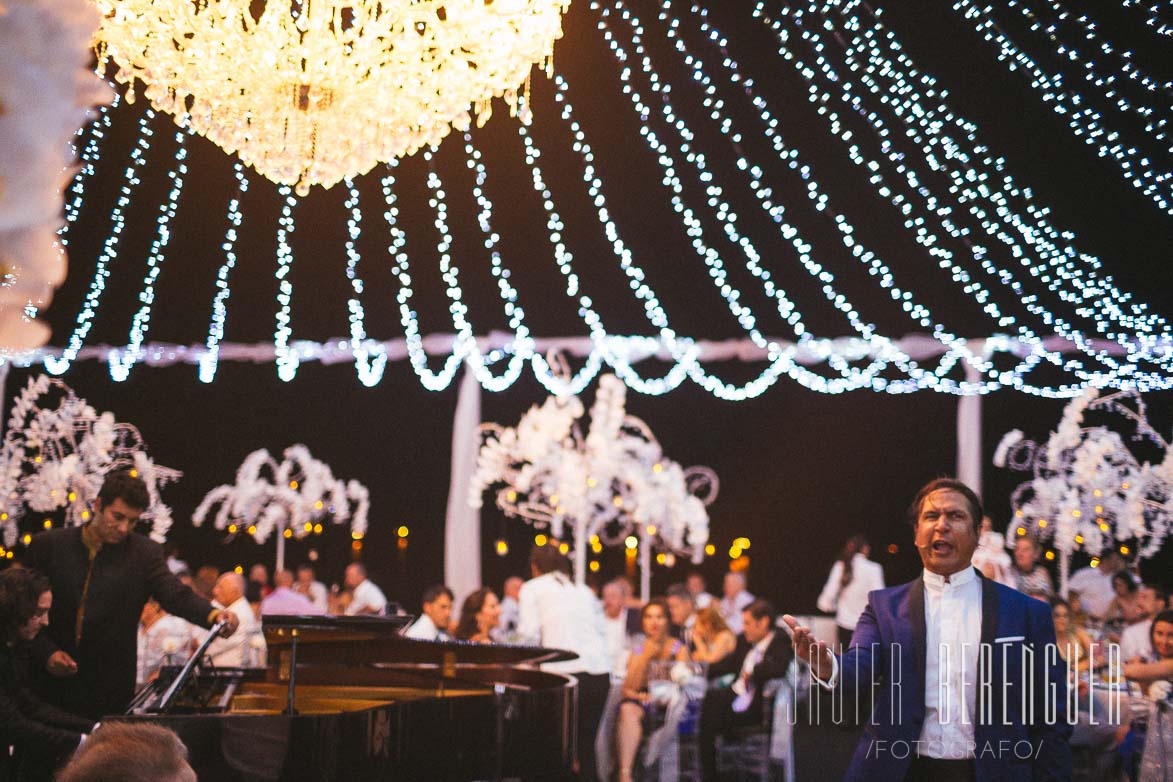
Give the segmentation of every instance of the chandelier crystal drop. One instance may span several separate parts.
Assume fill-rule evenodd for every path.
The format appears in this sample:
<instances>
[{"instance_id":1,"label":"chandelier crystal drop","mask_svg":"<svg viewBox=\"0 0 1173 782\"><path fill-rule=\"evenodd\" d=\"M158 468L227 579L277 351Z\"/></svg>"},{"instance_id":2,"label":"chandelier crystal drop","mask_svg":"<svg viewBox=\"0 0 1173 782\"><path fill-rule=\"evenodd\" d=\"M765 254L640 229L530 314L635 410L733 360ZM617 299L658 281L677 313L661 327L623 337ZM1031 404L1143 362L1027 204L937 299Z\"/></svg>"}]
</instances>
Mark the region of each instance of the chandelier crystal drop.
<instances>
[{"instance_id":1,"label":"chandelier crystal drop","mask_svg":"<svg viewBox=\"0 0 1173 782\"><path fill-rule=\"evenodd\" d=\"M561 35L561 18L571 0L251 0L93 0L105 18L96 38L99 67L127 86L127 101L134 101L136 78L145 85L142 91L156 109L173 114L178 124L203 135L275 183L292 186L303 196L314 185L331 186L344 179L366 173L376 165L439 143L452 128L462 131L491 117L491 99L501 96L514 114L523 106L531 69L536 63L551 73L553 44Z\"/></svg>"}]
</instances>

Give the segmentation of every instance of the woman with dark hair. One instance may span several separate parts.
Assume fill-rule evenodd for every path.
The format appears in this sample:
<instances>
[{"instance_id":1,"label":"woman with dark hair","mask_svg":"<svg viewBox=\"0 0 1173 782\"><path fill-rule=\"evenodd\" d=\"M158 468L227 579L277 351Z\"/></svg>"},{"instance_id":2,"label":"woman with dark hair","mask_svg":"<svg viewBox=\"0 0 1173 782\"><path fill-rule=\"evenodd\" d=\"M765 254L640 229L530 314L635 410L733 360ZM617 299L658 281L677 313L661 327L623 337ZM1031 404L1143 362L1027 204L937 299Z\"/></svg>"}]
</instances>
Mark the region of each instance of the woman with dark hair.
<instances>
[{"instance_id":1,"label":"woman with dark hair","mask_svg":"<svg viewBox=\"0 0 1173 782\"><path fill-rule=\"evenodd\" d=\"M655 662L688 659L688 650L681 640L669 636L670 622L667 601L662 598L652 598L641 610L641 625L646 638L643 643L632 650L623 687L617 729L617 740L619 760L619 782L630 782L637 752L643 733L643 721L647 707L651 700L648 690L650 667Z\"/></svg>"},{"instance_id":2,"label":"woman with dark hair","mask_svg":"<svg viewBox=\"0 0 1173 782\"><path fill-rule=\"evenodd\" d=\"M0 574L0 711L0 748L11 746L15 749L13 760L18 771L12 778L23 780L48 779L80 744L94 723L57 709L39 700L26 685L27 677L25 666L18 649L19 643L31 641L47 624L52 598L48 579L36 572L25 568L10 568ZM4 766L11 762L7 752L0 752L0 778L7 779Z\"/></svg>"},{"instance_id":3,"label":"woman with dark hair","mask_svg":"<svg viewBox=\"0 0 1173 782\"><path fill-rule=\"evenodd\" d=\"M1115 594L1105 617L1105 621L1112 622L1116 625L1127 625L1140 621L1143 617L1143 610L1139 595L1139 585L1136 579L1126 571L1122 570L1113 574L1111 578L1112 589Z\"/></svg>"},{"instance_id":4,"label":"woman with dark hair","mask_svg":"<svg viewBox=\"0 0 1173 782\"><path fill-rule=\"evenodd\" d=\"M1138 682L1146 691L1150 699L1159 700L1169 696L1173 679L1173 610L1163 610L1154 619L1149 632L1155 659L1153 662L1137 662L1127 663L1124 668L1124 673L1127 678Z\"/></svg>"},{"instance_id":5,"label":"woman with dark hair","mask_svg":"<svg viewBox=\"0 0 1173 782\"><path fill-rule=\"evenodd\" d=\"M1050 600L1058 652L1069 667L1076 661L1076 670L1087 671L1092 666L1092 642L1090 637L1073 619L1071 607L1063 598L1055 597Z\"/></svg>"},{"instance_id":6,"label":"woman with dark hair","mask_svg":"<svg viewBox=\"0 0 1173 782\"><path fill-rule=\"evenodd\" d=\"M885 588L882 566L868 559L871 547L863 534L855 534L848 539L837 561L833 565L827 581L817 601L818 608L826 613L835 613L838 630L838 639L841 646L848 646L857 623L867 604L867 596L870 591Z\"/></svg>"},{"instance_id":7,"label":"woman with dark hair","mask_svg":"<svg viewBox=\"0 0 1173 782\"><path fill-rule=\"evenodd\" d=\"M463 605L459 622L455 635L456 639L484 643L493 643L489 633L499 624L501 609L499 600L493 591L486 586L468 595Z\"/></svg>"}]
</instances>

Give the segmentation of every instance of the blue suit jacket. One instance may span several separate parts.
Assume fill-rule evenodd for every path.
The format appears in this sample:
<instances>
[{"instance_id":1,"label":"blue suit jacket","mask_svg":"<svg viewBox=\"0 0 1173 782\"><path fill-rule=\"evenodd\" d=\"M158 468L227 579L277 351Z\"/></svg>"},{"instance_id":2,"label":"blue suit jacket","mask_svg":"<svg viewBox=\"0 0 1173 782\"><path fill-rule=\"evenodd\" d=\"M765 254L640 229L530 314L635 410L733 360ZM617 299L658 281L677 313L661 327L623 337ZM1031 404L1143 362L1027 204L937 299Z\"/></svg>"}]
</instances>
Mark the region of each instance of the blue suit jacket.
<instances>
[{"instance_id":1,"label":"blue suit jacket","mask_svg":"<svg viewBox=\"0 0 1173 782\"><path fill-rule=\"evenodd\" d=\"M1056 652L1046 653L1047 645L1056 643L1049 605L981 577L983 654L988 654L988 665L979 663L978 700L974 729L976 774L978 782L1013 780L1067 780L1071 778L1070 727L1067 720L1065 666ZM926 629L923 579L871 593L847 651L839 659L839 684L849 710L857 697L868 704L873 682L877 687L873 712L844 779L874 782L901 782L908 771L925 718ZM1034 651L1033 660L1023 650Z\"/></svg>"}]
</instances>

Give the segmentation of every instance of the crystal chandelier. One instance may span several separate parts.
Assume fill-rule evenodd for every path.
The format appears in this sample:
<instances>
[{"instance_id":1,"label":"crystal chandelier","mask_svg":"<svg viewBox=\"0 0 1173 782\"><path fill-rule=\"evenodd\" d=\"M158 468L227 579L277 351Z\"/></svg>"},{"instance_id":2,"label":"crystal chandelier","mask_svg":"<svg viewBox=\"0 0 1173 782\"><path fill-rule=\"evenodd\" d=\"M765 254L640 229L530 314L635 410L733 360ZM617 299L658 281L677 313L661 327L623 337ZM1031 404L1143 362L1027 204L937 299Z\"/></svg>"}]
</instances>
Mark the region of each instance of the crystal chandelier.
<instances>
[{"instance_id":1,"label":"crystal chandelier","mask_svg":"<svg viewBox=\"0 0 1173 782\"><path fill-rule=\"evenodd\" d=\"M571 0L250 0L93 0L105 17L97 38L98 65L106 72L113 60L115 80L127 85L127 99L133 102L136 78L145 85L143 92L155 108L172 114L179 124L200 133L274 182L294 186L302 196L315 184L329 187L345 178L364 174L377 164L440 142L452 128L464 131L474 119L481 125L491 116L491 99L502 96L513 113L523 106L531 68L536 63L551 71L554 41L561 36L561 17Z\"/></svg>"}]
</instances>

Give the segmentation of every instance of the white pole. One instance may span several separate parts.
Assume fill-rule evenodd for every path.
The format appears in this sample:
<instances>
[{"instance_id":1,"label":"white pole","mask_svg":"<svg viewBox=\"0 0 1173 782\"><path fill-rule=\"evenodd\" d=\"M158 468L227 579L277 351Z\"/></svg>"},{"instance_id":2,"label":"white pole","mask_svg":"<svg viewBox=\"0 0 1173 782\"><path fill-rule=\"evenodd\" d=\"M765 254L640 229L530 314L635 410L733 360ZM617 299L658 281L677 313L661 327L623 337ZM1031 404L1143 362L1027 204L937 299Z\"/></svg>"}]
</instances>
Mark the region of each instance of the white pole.
<instances>
[{"instance_id":1,"label":"white pole","mask_svg":"<svg viewBox=\"0 0 1173 782\"><path fill-rule=\"evenodd\" d=\"M641 528L640 555L640 582L641 602L646 604L651 597L651 542L646 530L646 526Z\"/></svg>"},{"instance_id":2,"label":"white pole","mask_svg":"<svg viewBox=\"0 0 1173 782\"><path fill-rule=\"evenodd\" d=\"M444 567L445 581L459 602L482 585L481 550L481 522L479 510L471 507L468 501L469 487L476 469L480 415L481 387L474 374L466 364L460 384L453 424L451 469L444 538Z\"/></svg>"},{"instance_id":3,"label":"white pole","mask_svg":"<svg viewBox=\"0 0 1173 782\"><path fill-rule=\"evenodd\" d=\"M574 560L574 569L575 583L580 586L585 584L586 560L586 550L588 545L587 536L587 529L588 525L585 520L576 519L574 523L575 530L574 547L575 545Z\"/></svg>"},{"instance_id":4,"label":"white pole","mask_svg":"<svg viewBox=\"0 0 1173 782\"><path fill-rule=\"evenodd\" d=\"M980 497L982 492L981 395L959 396L957 415L957 478L968 486ZM965 362L966 381L975 383L981 381L981 374L974 368Z\"/></svg>"},{"instance_id":5,"label":"white pole","mask_svg":"<svg viewBox=\"0 0 1173 782\"><path fill-rule=\"evenodd\" d=\"M285 569L285 540L284 529L279 529L277 532L276 557L276 571L281 571Z\"/></svg>"}]
</instances>

